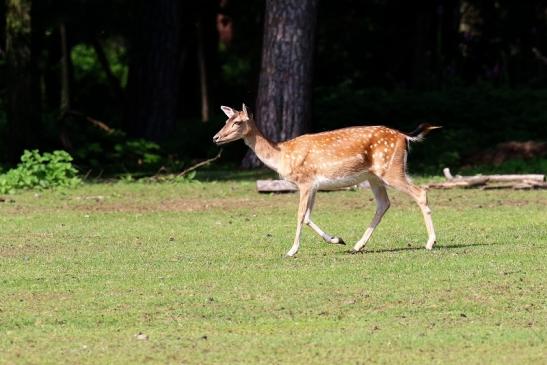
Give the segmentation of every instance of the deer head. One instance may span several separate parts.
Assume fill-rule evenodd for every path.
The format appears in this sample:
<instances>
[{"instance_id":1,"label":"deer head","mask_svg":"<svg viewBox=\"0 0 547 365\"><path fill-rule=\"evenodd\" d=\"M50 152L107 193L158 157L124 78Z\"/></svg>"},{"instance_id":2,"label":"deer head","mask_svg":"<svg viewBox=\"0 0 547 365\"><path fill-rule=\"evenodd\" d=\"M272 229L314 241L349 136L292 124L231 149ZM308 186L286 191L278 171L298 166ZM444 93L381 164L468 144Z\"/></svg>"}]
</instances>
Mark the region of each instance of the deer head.
<instances>
[{"instance_id":1,"label":"deer head","mask_svg":"<svg viewBox=\"0 0 547 365\"><path fill-rule=\"evenodd\" d=\"M254 125L252 118L254 117L248 112L244 103L242 106L242 111L238 111L226 106L221 106L221 110L225 113L228 118L224 126L213 138L213 142L219 145L225 144L240 139L245 138L252 130Z\"/></svg>"}]
</instances>

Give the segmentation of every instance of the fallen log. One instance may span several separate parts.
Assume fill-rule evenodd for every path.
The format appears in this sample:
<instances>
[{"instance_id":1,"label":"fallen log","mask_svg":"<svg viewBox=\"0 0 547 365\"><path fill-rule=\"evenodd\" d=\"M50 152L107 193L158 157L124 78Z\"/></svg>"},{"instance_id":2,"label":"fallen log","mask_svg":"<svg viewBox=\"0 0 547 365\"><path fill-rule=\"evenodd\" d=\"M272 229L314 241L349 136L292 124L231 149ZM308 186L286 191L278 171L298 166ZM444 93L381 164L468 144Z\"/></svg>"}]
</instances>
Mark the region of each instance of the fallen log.
<instances>
[{"instance_id":1,"label":"fallen log","mask_svg":"<svg viewBox=\"0 0 547 365\"><path fill-rule=\"evenodd\" d=\"M508 183L504 184L502 183L490 185L490 184L481 187L482 190L496 190L505 189L524 190L543 189L547 189L547 183L542 183L534 181L532 182L528 182Z\"/></svg>"},{"instance_id":2,"label":"fallen log","mask_svg":"<svg viewBox=\"0 0 547 365\"><path fill-rule=\"evenodd\" d=\"M294 192L298 191L297 186L285 180L256 180L256 186L258 193L285 193ZM371 188L367 180L355 186L347 188L335 189L328 189L330 190L321 189L318 191L324 191L347 190L364 189Z\"/></svg>"},{"instance_id":3,"label":"fallen log","mask_svg":"<svg viewBox=\"0 0 547 365\"><path fill-rule=\"evenodd\" d=\"M463 181L471 179L475 179L479 177L487 178L490 183L503 182L515 182L528 181L545 182L545 174L502 174L486 175L466 176L452 175L449 168L444 168L443 173L445 177L448 181Z\"/></svg>"},{"instance_id":4,"label":"fallen log","mask_svg":"<svg viewBox=\"0 0 547 365\"><path fill-rule=\"evenodd\" d=\"M483 175L483 177L487 177L490 182L511 182L528 181L532 181L541 182L545 181L545 175L539 174L515 174L511 175Z\"/></svg>"},{"instance_id":5,"label":"fallen log","mask_svg":"<svg viewBox=\"0 0 547 365\"><path fill-rule=\"evenodd\" d=\"M451 180L455 178L454 177L451 173L449 168L447 167L446 166L443 170L443 174L447 180Z\"/></svg>"},{"instance_id":6,"label":"fallen log","mask_svg":"<svg viewBox=\"0 0 547 365\"><path fill-rule=\"evenodd\" d=\"M438 183L433 183L426 185L428 188L437 189L464 188L471 188L486 185L489 180L487 177L473 177L475 178L463 179L453 179L446 182Z\"/></svg>"},{"instance_id":7,"label":"fallen log","mask_svg":"<svg viewBox=\"0 0 547 365\"><path fill-rule=\"evenodd\" d=\"M501 184L497 183L499 184L488 184L480 187L481 190L493 190L508 189L512 189L514 185L514 184L511 183L507 184Z\"/></svg>"},{"instance_id":8,"label":"fallen log","mask_svg":"<svg viewBox=\"0 0 547 365\"><path fill-rule=\"evenodd\" d=\"M288 181L282 180L257 180L256 183L257 191L261 193L273 192L277 193L281 193L294 192L298 190L296 186Z\"/></svg>"},{"instance_id":9,"label":"fallen log","mask_svg":"<svg viewBox=\"0 0 547 365\"><path fill-rule=\"evenodd\" d=\"M542 189L547 189L547 183L545 182L523 182L516 184L512 185L512 188L516 190L523 190Z\"/></svg>"}]
</instances>

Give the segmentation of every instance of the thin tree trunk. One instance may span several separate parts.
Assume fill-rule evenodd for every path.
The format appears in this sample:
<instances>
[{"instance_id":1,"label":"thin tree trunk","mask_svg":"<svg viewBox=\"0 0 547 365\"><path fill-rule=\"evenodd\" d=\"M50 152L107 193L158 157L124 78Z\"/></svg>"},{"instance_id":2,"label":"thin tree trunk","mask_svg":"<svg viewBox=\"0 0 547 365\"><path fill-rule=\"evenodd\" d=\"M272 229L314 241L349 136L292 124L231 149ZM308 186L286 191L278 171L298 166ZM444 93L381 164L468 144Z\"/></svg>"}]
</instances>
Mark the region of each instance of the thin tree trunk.
<instances>
[{"instance_id":1,"label":"thin tree trunk","mask_svg":"<svg viewBox=\"0 0 547 365\"><path fill-rule=\"evenodd\" d=\"M7 118L8 122L7 145L8 160L13 163L18 161L23 150L32 146L34 141L33 134L36 117L33 99L33 93L31 47L31 0L6 0L6 45L7 67Z\"/></svg>"},{"instance_id":2,"label":"thin tree trunk","mask_svg":"<svg viewBox=\"0 0 547 365\"><path fill-rule=\"evenodd\" d=\"M127 90L125 128L131 136L142 137L155 141L164 140L174 130L176 119L178 85L180 25L180 8L181 2L177 0L158 0L156 1L142 1L140 21L136 26L137 30L133 42Z\"/></svg>"},{"instance_id":3,"label":"thin tree trunk","mask_svg":"<svg viewBox=\"0 0 547 365\"><path fill-rule=\"evenodd\" d=\"M258 91L256 115L256 122L266 136L275 141L281 141L296 137L308 130L310 117L312 65L314 44L314 38L317 7L317 0L267 0L263 39L261 68ZM255 167L260 164L253 152L249 151L242 163L242 167Z\"/></svg>"},{"instance_id":4,"label":"thin tree trunk","mask_svg":"<svg viewBox=\"0 0 547 365\"><path fill-rule=\"evenodd\" d=\"M64 23L61 23L59 27L60 34L61 50L61 87L60 110L60 114L61 116L65 115L67 111L69 111L71 107L70 88L70 72L69 68L70 62L70 56L67 43L66 27Z\"/></svg>"},{"instance_id":5,"label":"thin tree trunk","mask_svg":"<svg viewBox=\"0 0 547 365\"><path fill-rule=\"evenodd\" d=\"M199 74L200 85L201 107L201 118L202 122L207 122L209 119L209 101L208 97L207 76L207 70L205 62L204 47L203 40L202 27L199 21L196 26L197 42L197 54Z\"/></svg>"},{"instance_id":6,"label":"thin tree trunk","mask_svg":"<svg viewBox=\"0 0 547 365\"><path fill-rule=\"evenodd\" d=\"M200 0L201 8L200 15L198 20L200 25L200 35L202 44L204 72L208 110L208 118L212 113L211 105L215 105L217 99L220 75L220 64L218 56L219 50L219 34L216 26L217 16L220 10L220 4L218 0Z\"/></svg>"}]
</instances>

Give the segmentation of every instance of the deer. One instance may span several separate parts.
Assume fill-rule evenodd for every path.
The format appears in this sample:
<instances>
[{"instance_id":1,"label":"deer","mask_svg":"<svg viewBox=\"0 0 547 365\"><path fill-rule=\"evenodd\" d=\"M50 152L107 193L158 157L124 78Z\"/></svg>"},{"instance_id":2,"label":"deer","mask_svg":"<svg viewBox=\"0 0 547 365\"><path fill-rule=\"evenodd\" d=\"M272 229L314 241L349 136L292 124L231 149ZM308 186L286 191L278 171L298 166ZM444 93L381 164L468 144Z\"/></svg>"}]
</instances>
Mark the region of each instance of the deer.
<instances>
[{"instance_id":1,"label":"deer","mask_svg":"<svg viewBox=\"0 0 547 365\"><path fill-rule=\"evenodd\" d=\"M391 187L410 196L418 205L423 216L428 236L425 248L430 251L436 242L436 237L425 189L413 184L407 174L407 158L410 143L420 141L431 131L441 127L425 123L418 126L413 132L406 134L397 130L383 126L356 126L313 134L307 134L282 142L273 142L264 135L257 126L253 116L243 103L241 112L224 105L220 107L228 118L222 128L213 138L215 145L221 145L242 139L265 165L275 171L284 179L297 186L299 193L299 203L296 232L293 244L285 256L292 257L299 251L302 226L307 225L327 243L345 245L343 238L328 234L312 221L311 216L318 189L331 190L353 186L367 180L376 202L376 210L372 220L362 236L355 244L350 253L361 253L391 204L385 187Z\"/></svg>"}]
</instances>

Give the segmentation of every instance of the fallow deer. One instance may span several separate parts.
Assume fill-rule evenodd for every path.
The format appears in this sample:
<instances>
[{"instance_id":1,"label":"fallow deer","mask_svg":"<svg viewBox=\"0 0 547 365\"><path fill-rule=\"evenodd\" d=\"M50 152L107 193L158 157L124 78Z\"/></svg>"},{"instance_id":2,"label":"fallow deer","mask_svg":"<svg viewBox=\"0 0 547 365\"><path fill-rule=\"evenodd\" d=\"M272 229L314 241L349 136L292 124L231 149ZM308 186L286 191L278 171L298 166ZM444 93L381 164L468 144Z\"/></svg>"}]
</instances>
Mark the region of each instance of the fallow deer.
<instances>
[{"instance_id":1,"label":"fallow deer","mask_svg":"<svg viewBox=\"0 0 547 365\"><path fill-rule=\"evenodd\" d=\"M224 127L213 137L213 141L219 146L242 138L265 165L274 170L284 179L295 184L300 192L300 198L295 239L291 249L287 252L287 256L294 256L299 250L302 225L306 224L329 244L345 244L341 238L327 234L311 220L311 214L318 189L333 189L353 186L368 179L376 201L377 207L373 219L360 240L356 243L351 252L356 253L363 249L388 208L390 203L386 190L387 185L411 196L421 209L428 234L428 239L425 247L430 251L436 241L436 237L425 190L411 183L406 173L406 165L409 142L422 140L429 131L440 127L422 123L414 132L408 134L383 126L357 126L314 134L306 134L284 142L275 143L265 137L257 127L253 117L243 103L242 111L238 111L226 106L220 106L228 118Z\"/></svg>"}]
</instances>

